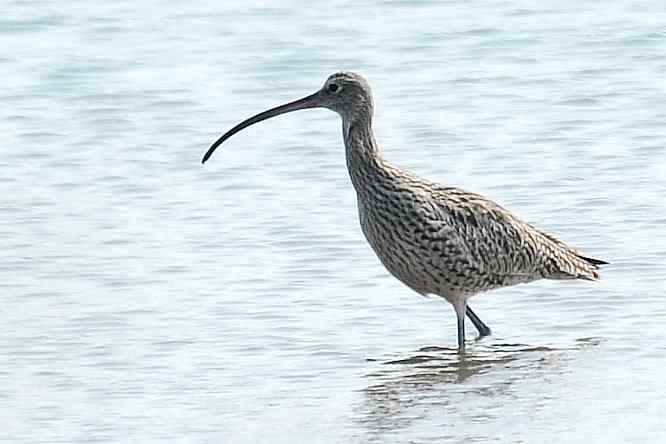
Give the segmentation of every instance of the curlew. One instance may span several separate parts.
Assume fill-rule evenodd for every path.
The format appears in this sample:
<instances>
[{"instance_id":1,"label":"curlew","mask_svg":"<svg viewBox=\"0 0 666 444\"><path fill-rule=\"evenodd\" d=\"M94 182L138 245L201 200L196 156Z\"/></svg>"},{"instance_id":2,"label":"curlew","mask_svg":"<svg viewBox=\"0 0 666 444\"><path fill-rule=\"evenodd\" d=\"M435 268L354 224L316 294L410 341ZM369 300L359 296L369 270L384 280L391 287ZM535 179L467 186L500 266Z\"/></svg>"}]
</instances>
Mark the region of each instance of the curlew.
<instances>
[{"instance_id":1,"label":"curlew","mask_svg":"<svg viewBox=\"0 0 666 444\"><path fill-rule=\"evenodd\" d=\"M453 305L457 318L458 350L462 352L465 346L465 316L469 317L481 336L490 335L490 329L476 314L466 302L472 295L492 289L543 279L583 279L593 281L599 279L598 268L607 262L585 256L556 238L524 222L496 203L480 195L426 180L390 164L383 156L373 134L372 125L374 105L370 86L362 76L348 71L330 75L320 90L306 97L262 112L240 123L221 136L204 155L202 163L206 162L218 146L234 134L253 124L286 113L307 108L328 108L341 116L348 171L357 195L358 209L362 232L381 262L391 274L419 294L441 296Z\"/></svg>"}]
</instances>

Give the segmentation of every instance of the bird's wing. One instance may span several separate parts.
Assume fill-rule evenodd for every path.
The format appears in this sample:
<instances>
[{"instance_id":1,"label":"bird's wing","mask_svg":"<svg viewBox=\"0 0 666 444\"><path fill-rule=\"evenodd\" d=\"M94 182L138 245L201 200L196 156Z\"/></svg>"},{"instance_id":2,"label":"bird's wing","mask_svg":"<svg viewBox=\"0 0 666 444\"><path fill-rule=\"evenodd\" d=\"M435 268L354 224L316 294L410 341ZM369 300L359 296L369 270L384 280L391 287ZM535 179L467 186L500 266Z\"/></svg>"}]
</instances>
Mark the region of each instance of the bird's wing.
<instances>
[{"instance_id":1,"label":"bird's wing","mask_svg":"<svg viewBox=\"0 0 666 444\"><path fill-rule=\"evenodd\" d=\"M435 215L426 224L432 230L448 236L449 242L460 257L465 257L469 267L497 282L492 282L493 286L507 283L525 282L541 278L574 278L597 279L596 265L553 236L542 232L517 218L504 208L480 195L455 188L438 187L434 192L430 203L437 211L427 211L426 214Z\"/></svg>"},{"instance_id":2,"label":"bird's wing","mask_svg":"<svg viewBox=\"0 0 666 444\"><path fill-rule=\"evenodd\" d=\"M427 225L438 230L439 234L445 236L452 245L457 257L464 257L468 266L485 276L495 276L499 279L526 279L534 273L537 256L535 246L529 232L509 213L498 205L478 195L453 188L449 188L439 193L434 193L434 204L438 210L428 214L437 216L430 219Z\"/></svg>"}]
</instances>

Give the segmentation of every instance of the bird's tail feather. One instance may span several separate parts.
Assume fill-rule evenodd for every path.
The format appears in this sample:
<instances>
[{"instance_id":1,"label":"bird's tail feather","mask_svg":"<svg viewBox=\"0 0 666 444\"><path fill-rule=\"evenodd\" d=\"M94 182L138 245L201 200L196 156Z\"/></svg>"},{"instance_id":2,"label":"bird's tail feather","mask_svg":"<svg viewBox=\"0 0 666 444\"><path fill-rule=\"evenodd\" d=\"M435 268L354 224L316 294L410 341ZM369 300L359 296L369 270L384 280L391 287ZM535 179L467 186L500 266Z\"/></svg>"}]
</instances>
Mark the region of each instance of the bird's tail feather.
<instances>
[{"instance_id":1,"label":"bird's tail feather","mask_svg":"<svg viewBox=\"0 0 666 444\"><path fill-rule=\"evenodd\" d=\"M577 258L583 261L584 267L582 267L581 273L577 273L575 277L581 279L595 281L600 279L600 275L597 271L601 265L605 265L609 263L608 262L601 260L584 256L577 253L575 253Z\"/></svg>"},{"instance_id":2,"label":"bird's tail feather","mask_svg":"<svg viewBox=\"0 0 666 444\"><path fill-rule=\"evenodd\" d=\"M608 262L582 255L555 237L542 231L541 234L550 242L554 249L559 249L561 254L559 267L562 274L557 273L551 278L562 279L583 279L593 281L599 280L600 276L597 271L601 265L606 265Z\"/></svg>"},{"instance_id":3,"label":"bird's tail feather","mask_svg":"<svg viewBox=\"0 0 666 444\"><path fill-rule=\"evenodd\" d=\"M599 266L603 265L607 265L610 263L605 261L580 255L579 253L577 256L592 265L593 265L598 268Z\"/></svg>"}]
</instances>

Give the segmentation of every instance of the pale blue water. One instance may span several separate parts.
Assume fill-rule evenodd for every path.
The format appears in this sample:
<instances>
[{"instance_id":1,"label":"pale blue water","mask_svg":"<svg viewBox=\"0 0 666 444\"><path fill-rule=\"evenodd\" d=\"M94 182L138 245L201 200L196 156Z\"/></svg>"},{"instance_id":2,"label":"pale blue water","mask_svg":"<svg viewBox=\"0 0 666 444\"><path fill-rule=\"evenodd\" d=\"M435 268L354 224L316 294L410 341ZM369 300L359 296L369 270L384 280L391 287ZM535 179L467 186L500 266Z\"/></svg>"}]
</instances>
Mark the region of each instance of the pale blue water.
<instances>
[{"instance_id":1,"label":"pale blue water","mask_svg":"<svg viewBox=\"0 0 666 444\"><path fill-rule=\"evenodd\" d=\"M525 2L507 1L275 2L7 2L0 18L0 236L3 253L0 259L0 443L130 442L319 443L526 442L659 442L666 439L666 264L666 85L666 8L663 2ZM455 315L444 301L418 297L386 273L362 237L356 217L355 197L346 172L339 118L327 111L300 112L262 123L234 137L203 167L199 159L220 133L249 115L315 91L329 74L340 69L362 72L375 88L377 136L389 159L424 176L485 194L591 255L610 261L601 282L542 282L479 295L471 304L493 330L493 337L470 343L464 363L455 355Z\"/></svg>"}]
</instances>

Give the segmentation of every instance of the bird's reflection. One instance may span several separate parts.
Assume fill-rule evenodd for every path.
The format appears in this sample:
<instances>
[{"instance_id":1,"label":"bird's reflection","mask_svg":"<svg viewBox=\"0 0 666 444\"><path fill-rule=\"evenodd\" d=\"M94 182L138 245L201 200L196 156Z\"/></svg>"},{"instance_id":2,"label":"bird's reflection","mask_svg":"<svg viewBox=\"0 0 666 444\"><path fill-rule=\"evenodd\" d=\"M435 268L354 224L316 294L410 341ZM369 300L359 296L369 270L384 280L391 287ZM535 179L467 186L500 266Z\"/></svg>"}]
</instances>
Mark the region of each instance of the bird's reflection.
<instances>
[{"instance_id":1,"label":"bird's reflection","mask_svg":"<svg viewBox=\"0 0 666 444\"><path fill-rule=\"evenodd\" d=\"M562 372L570 352L601 343L599 338L584 338L576 341L574 347L558 348L507 343L496 340L495 342L481 341L469 347L464 355L458 354L457 348L425 347L404 358L382 361L378 370L365 376L371 383L362 391L363 399L357 417L368 432L381 434L406 428L415 421L430 416L432 412L446 410L453 400L461 397L474 396L488 401L488 397L500 397L508 391L512 385L526 378L537 378L541 375Z\"/></svg>"}]
</instances>

